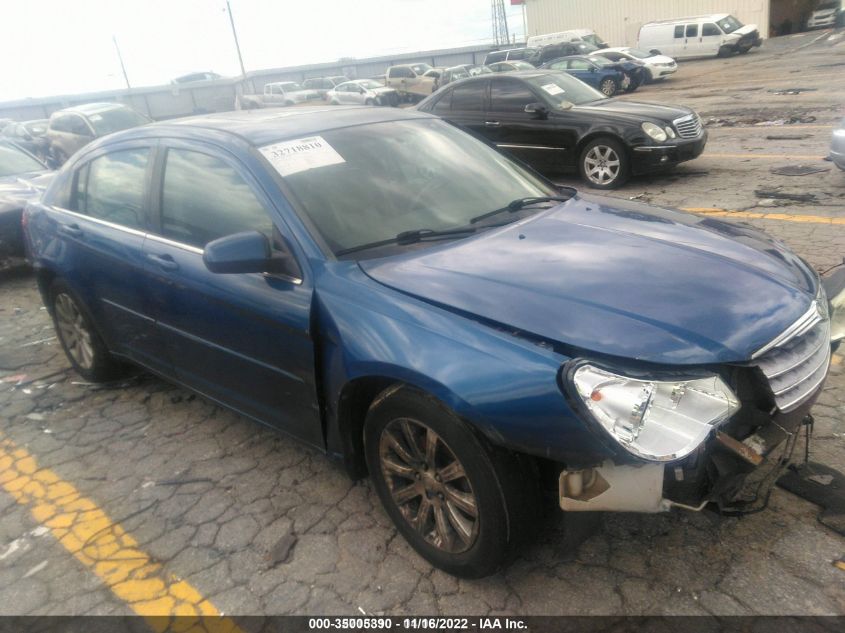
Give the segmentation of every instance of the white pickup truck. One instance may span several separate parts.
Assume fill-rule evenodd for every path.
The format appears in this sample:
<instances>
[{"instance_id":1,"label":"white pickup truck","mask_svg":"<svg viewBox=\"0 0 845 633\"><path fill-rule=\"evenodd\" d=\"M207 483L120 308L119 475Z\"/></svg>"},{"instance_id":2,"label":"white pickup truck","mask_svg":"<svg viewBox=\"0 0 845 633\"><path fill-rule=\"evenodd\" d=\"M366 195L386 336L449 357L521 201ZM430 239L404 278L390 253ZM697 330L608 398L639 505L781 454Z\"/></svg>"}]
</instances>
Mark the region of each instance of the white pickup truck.
<instances>
[{"instance_id":1,"label":"white pickup truck","mask_svg":"<svg viewBox=\"0 0 845 633\"><path fill-rule=\"evenodd\" d=\"M246 94L236 96L236 109L250 109L266 107L275 107L290 106L310 102L317 102L321 100L321 96L318 91L305 89L295 82L273 82L265 85L263 94Z\"/></svg>"}]
</instances>

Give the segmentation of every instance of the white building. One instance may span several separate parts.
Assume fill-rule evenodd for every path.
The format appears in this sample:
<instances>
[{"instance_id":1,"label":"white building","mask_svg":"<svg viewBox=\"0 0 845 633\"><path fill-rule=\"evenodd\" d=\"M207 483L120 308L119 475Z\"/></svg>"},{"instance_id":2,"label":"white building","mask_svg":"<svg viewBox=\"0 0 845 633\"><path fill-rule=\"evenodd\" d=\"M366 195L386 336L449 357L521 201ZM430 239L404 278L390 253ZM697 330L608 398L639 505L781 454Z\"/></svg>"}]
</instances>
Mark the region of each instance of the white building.
<instances>
[{"instance_id":1,"label":"white building","mask_svg":"<svg viewBox=\"0 0 845 633\"><path fill-rule=\"evenodd\" d=\"M525 0L526 6L528 35L532 36L579 28L590 28L612 46L636 46L639 28L649 21L717 13L730 13L745 24L757 24L762 38L796 29L804 23L818 0Z\"/></svg>"}]
</instances>

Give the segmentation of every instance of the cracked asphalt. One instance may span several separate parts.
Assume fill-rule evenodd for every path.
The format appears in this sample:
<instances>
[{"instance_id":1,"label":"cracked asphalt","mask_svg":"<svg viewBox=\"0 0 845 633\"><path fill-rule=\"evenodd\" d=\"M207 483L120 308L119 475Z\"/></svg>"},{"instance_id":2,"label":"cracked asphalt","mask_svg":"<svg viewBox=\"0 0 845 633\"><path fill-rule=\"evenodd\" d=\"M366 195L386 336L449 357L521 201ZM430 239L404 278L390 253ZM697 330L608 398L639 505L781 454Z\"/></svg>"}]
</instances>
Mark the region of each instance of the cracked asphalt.
<instances>
[{"instance_id":1,"label":"cracked asphalt","mask_svg":"<svg viewBox=\"0 0 845 633\"><path fill-rule=\"evenodd\" d=\"M180 595L187 607L235 616L252 614L651 615L845 614L845 573L831 563L845 554L845 538L817 523L818 507L776 488L765 511L741 518L677 511L659 515L550 515L537 537L508 567L486 580L458 580L430 567L411 550L390 523L368 481L354 482L323 455L145 373L106 387L88 385L68 368L30 274L20 267L0 276L0 582L0 615L131 614L150 596L127 586L124 592L97 557L121 540L149 570L147 579L194 589ZM825 64L845 63L845 38L816 33L770 41L747 56L685 63L673 79L623 98L681 103L694 107L711 126L706 154L669 174L636 179L612 195L668 206L714 210L784 214L792 219L738 217L781 238L819 270L840 262L845 254L845 224L820 223L817 218L844 218L845 174L824 161L832 127L843 115L844 85L830 81L837 68ZM839 354L817 405L812 459L845 472L845 375ZM81 500L92 505L79 511L95 524L88 538L100 539L98 553L71 552L55 512ZM777 206L783 201L754 195L760 189L814 194L814 201ZM830 170L806 176L776 176L769 168L801 162ZM73 497L30 486L41 472L73 486ZM799 86L813 90L797 95L775 95L767 90ZM814 121L780 125L753 125L791 117ZM42 507L45 498L54 499L53 515ZM796 135L800 139L766 139L773 135Z\"/></svg>"}]
</instances>

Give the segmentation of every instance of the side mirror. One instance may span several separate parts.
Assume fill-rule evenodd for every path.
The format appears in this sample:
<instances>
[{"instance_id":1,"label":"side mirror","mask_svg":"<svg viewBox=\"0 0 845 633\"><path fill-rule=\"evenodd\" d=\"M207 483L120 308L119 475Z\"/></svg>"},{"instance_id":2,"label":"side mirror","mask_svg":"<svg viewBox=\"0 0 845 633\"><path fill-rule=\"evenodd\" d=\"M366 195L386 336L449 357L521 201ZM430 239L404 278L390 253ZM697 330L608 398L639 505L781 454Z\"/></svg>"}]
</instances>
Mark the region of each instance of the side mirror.
<instances>
[{"instance_id":1,"label":"side mirror","mask_svg":"<svg viewBox=\"0 0 845 633\"><path fill-rule=\"evenodd\" d=\"M222 237L207 244L203 254L203 261L209 271L222 274L243 273L279 273L299 278L301 273L294 257L287 244L282 244L282 250L274 252L267 237L258 231L247 231Z\"/></svg>"},{"instance_id":2,"label":"side mirror","mask_svg":"<svg viewBox=\"0 0 845 633\"><path fill-rule=\"evenodd\" d=\"M543 104L537 103L529 103L524 108L525 113L533 115L532 118L541 119L546 119L548 116L548 110Z\"/></svg>"}]
</instances>

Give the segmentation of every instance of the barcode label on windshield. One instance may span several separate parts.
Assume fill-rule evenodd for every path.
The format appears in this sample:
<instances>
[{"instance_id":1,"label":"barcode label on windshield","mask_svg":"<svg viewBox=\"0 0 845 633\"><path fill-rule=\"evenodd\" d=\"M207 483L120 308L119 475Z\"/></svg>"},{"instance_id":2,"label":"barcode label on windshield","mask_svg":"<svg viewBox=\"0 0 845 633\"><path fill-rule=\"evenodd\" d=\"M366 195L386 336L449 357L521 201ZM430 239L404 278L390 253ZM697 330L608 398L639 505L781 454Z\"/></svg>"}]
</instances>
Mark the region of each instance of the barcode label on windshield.
<instances>
[{"instance_id":1,"label":"barcode label on windshield","mask_svg":"<svg viewBox=\"0 0 845 633\"><path fill-rule=\"evenodd\" d=\"M549 94L554 95L561 94L565 92L563 88L558 85L553 83L549 83L541 86L541 88Z\"/></svg>"},{"instance_id":2,"label":"barcode label on windshield","mask_svg":"<svg viewBox=\"0 0 845 633\"><path fill-rule=\"evenodd\" d=\"M312 169L326 166L344 163L343 157L328 143L320 136L313 136L260 147L259 151L267 158L280 175L285 176Z\"/></svg>"}]
</instances>

